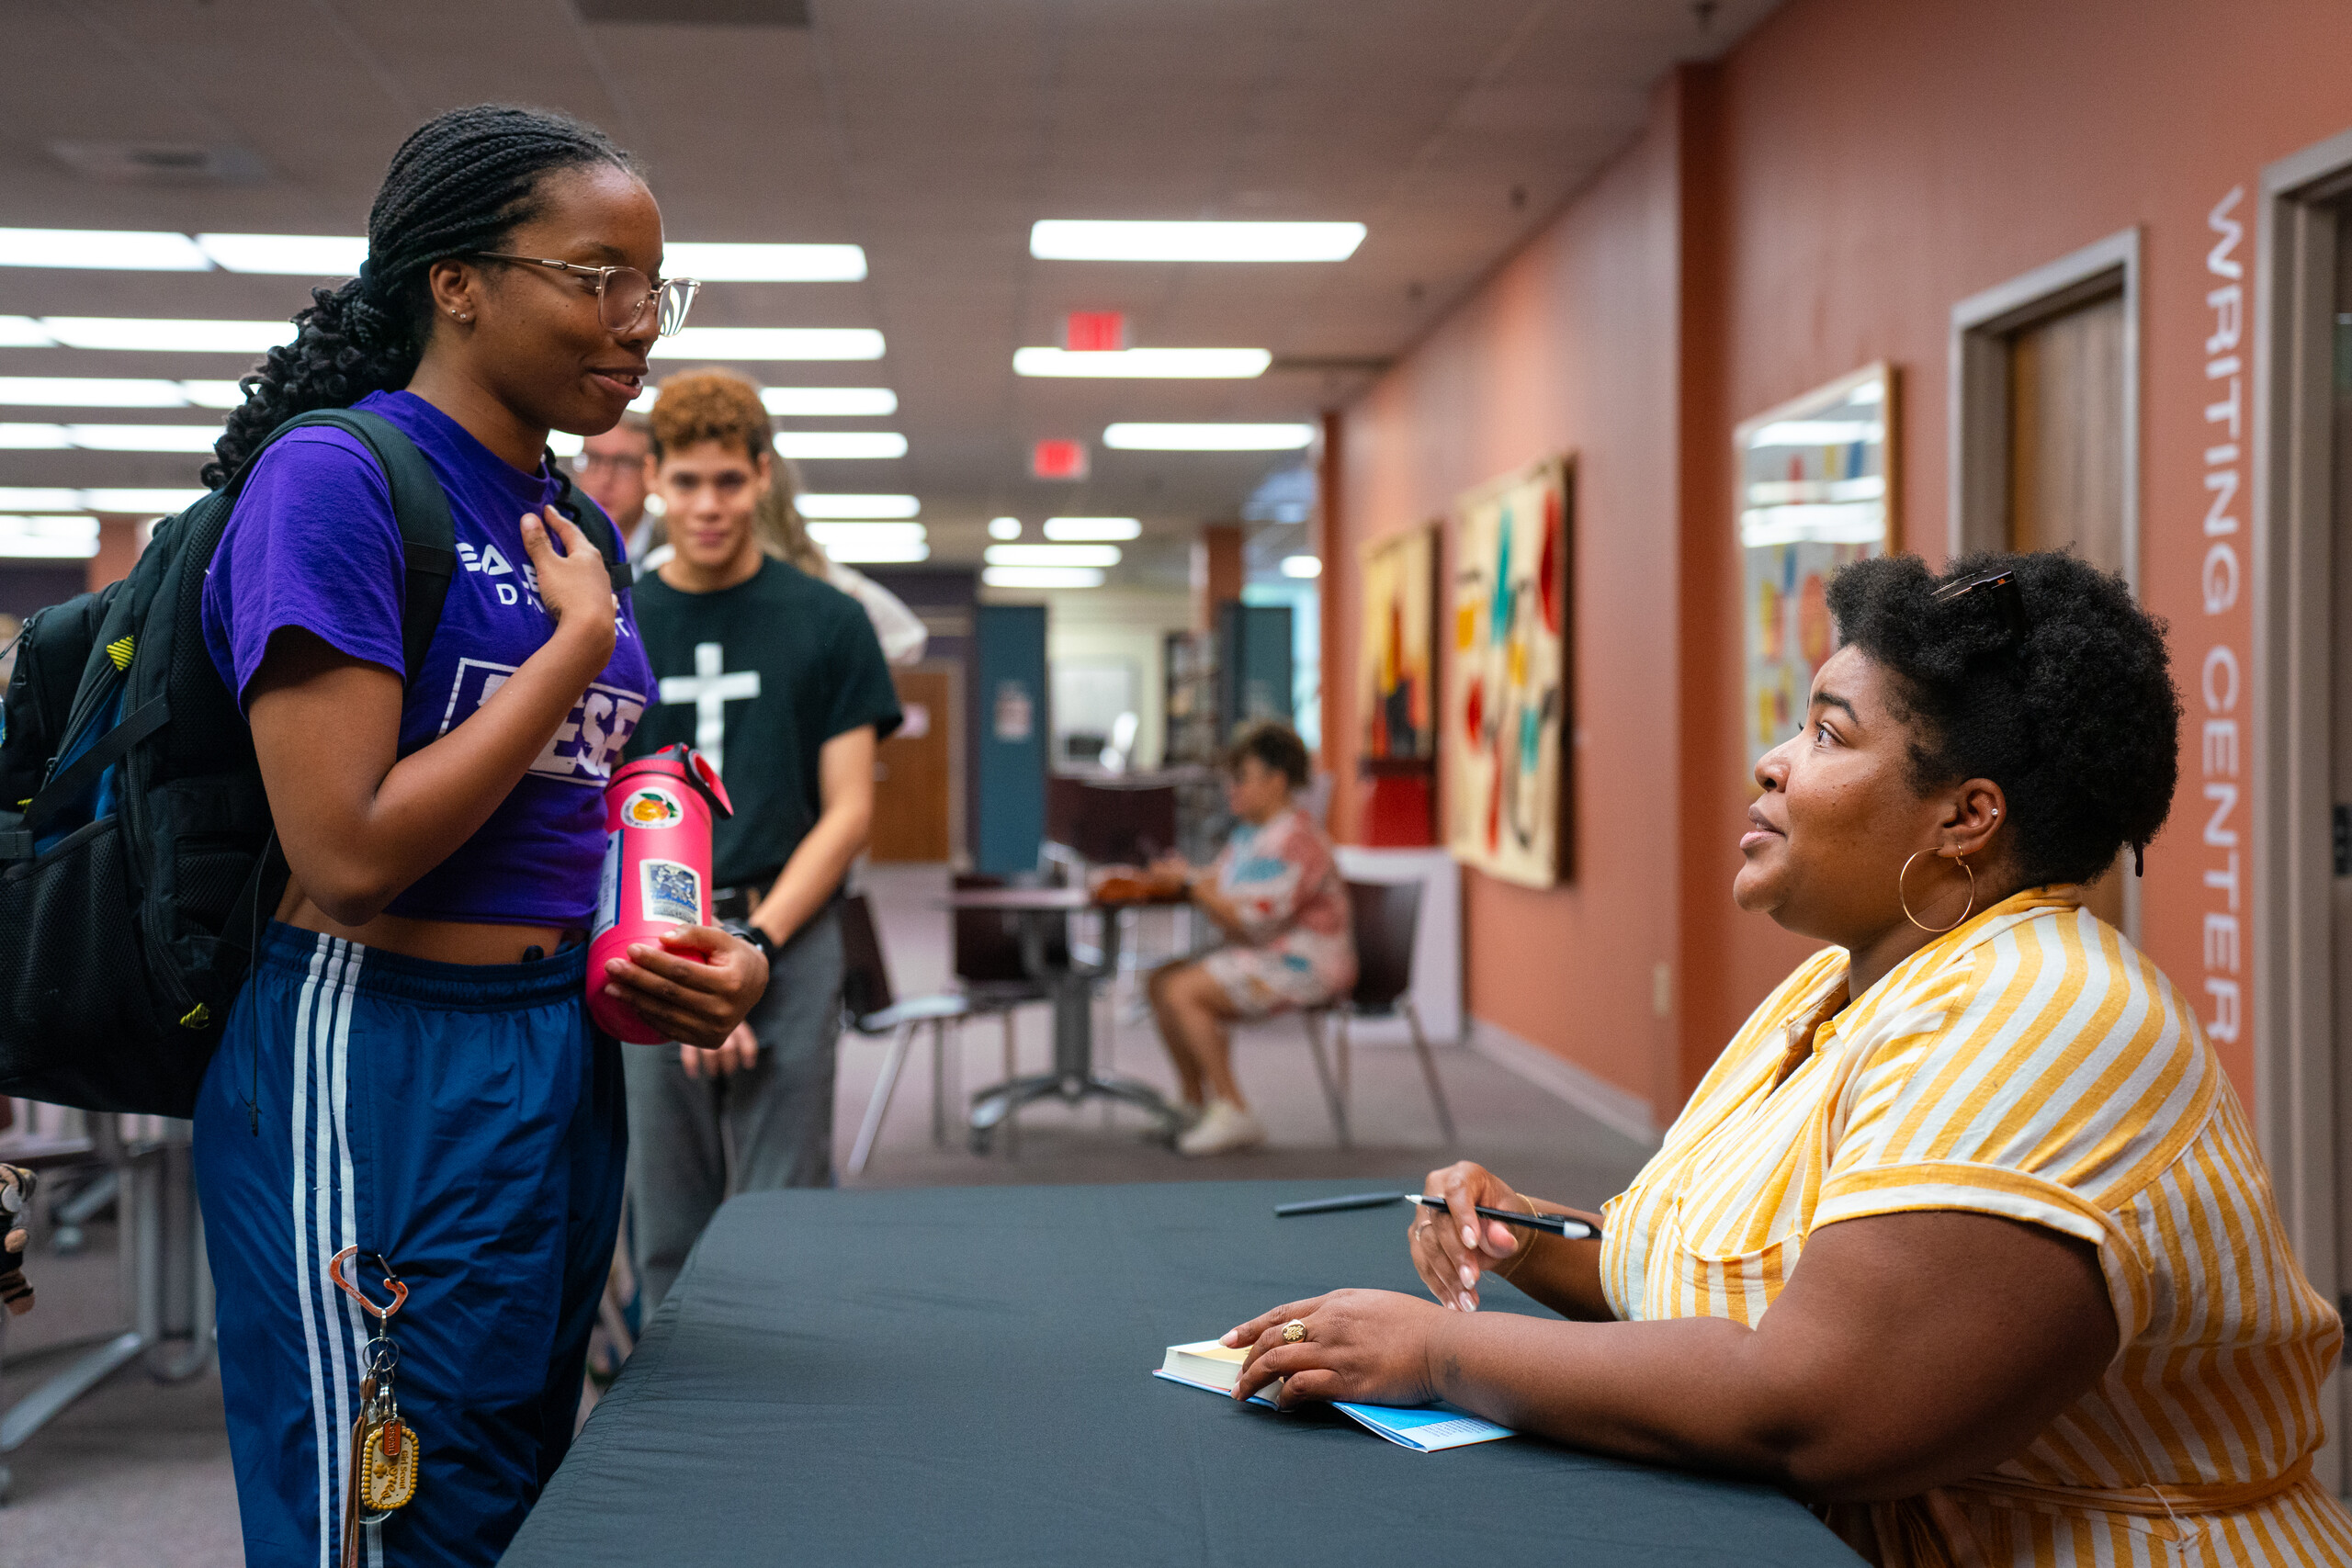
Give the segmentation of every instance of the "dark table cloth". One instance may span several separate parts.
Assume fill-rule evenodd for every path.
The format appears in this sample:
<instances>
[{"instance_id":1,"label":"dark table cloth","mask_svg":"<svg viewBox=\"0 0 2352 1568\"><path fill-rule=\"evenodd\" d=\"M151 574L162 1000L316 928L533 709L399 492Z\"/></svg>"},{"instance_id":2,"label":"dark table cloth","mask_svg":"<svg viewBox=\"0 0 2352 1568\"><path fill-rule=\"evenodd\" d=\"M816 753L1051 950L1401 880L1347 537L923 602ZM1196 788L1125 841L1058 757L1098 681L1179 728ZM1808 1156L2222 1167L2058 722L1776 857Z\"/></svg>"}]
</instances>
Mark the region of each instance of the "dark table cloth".
<instances>
[{"instance_id":1,"label":"dark table cloth","mask_svg":"<svg viewBox=\"0 0 2352 1568\"><path fill-rule=\"evenodd\" d=\"M759 1193L729 1201L503 1561L512 1568L642 1568L642 1564L1230 1564L1314 1565L1850 1564L1858 1561L1797 1503L1770 1489L1645 1468L1525 1437L1425 1456L1385 1442L1327 1410L1280 1416L1149 1377L1169 1344L1213 1337L1259 1310L1343 1284L1419 1291L1403 1247L1403 1207L1276 1221L1275 1203L1379 1184L1288 1181ZM1486 1310L1542 1311L1499 1280L1488 1282Z\"/></svg>"}]
</instances>

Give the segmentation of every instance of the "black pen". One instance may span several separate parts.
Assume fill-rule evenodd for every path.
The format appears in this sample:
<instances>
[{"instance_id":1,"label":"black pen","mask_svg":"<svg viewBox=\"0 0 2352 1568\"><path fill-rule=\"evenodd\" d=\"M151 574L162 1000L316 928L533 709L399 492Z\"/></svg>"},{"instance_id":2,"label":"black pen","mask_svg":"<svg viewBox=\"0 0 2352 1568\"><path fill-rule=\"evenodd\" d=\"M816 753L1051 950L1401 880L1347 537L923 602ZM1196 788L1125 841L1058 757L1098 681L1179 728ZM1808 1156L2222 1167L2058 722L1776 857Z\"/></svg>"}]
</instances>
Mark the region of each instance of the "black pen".
<instances>
[{"instance_id":1,"label":"black pen","mask_svg":"<svg viewBox=\"0 0 2352 1568\"><path fill-rule=\"evenodd\" d=\"M1443 1199L1429 1195L1400 1192L1375 1192L1280 1204L1275 1212L1279 1218L1384 1206L1402 1201L1442 1211L1448 1207ZM1534 1214L1480 1206L1474 1206L1480 1216L1570 1239L1598 1239L1600 1229L1589 1222L1566 1216Z\"/></svg>"}]
</instances>

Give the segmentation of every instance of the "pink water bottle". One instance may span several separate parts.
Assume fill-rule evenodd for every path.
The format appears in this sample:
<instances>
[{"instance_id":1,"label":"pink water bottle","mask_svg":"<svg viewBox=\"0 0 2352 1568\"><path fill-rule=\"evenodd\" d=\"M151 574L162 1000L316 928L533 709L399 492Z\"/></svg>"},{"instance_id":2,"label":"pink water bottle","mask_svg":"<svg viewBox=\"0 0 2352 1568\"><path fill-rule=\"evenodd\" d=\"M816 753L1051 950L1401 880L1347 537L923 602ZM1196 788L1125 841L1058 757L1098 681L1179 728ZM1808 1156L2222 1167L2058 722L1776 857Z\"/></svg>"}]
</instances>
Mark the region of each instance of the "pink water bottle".
<instances>
[{"instance_id":1,"label":"pink water bottle","mask_svg":"<svg viewBox=\"0 0 2352 1568\"><path fill-rule=\"evenodd\" d=\"M599 1027L621 1041L650 1043L668 1038L628 1004L605 997L606 964L635 943L658 944L659 937L683 924L709 925L713 812L731 817L731 806L717 772L701 754L681 743L618 768L605 791L608 838L596 919L591 935L586 991L590 1014Z\"/></svg>"}]
</instances>

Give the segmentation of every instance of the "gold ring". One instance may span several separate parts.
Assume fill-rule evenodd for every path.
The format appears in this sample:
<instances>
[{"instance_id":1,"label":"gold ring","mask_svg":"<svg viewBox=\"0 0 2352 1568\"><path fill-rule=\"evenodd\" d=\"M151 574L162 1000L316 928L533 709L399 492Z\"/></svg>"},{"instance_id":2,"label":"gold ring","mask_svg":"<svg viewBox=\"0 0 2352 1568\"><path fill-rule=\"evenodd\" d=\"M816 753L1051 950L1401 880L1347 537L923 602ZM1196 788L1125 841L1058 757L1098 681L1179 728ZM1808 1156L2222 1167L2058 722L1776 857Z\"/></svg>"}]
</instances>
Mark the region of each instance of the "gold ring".
<instances>
[{"instance_id":1,"label":"gold ring","mask_svg":"<svg viewBox=\"0 0 2352 1568\"><path fill-rule=\"evenodd\" d=\"M1306 1338L1306 1326L1303 1320L1294 1319L1283 1325L1282 1337L1285 1344L1295 1344Z\"/></svg>"}]
</instances>

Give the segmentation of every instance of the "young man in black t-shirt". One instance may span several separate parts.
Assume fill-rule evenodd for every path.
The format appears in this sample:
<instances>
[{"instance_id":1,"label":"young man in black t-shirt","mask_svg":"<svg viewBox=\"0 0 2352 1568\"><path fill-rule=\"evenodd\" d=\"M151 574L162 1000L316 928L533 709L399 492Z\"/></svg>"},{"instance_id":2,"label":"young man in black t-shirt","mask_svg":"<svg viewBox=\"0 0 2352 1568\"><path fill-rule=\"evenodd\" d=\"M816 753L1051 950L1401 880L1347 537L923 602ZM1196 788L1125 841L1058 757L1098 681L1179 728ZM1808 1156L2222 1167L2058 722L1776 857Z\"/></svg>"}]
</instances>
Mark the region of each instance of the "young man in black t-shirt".
<instances>
[{"instance_id":1,"label":"young man in black t-shirt","mask_svg":"<svg viewBox=\"0 0 2352 1568\"><path fill-rule=\"evenodd\" d=\"M671 378L653 410L652 481L664 499L672 558L633 591L638 627L657 678L657 701L641 718L630 755L689 741L718 766L735 813L714 827L714 916L745 922L747 938L770 951L768 992L724 1047L714 1053L671 1045L627 1047L634 1247L649 1313L666 1292L698 1233L728 1192L828 1184L842 959L834 900L871 821L875 749L901 721L893 684L869 620L855 600L761 551L752 511L776 479L770 424L755 387L731 375L708 371Z\"/></svg>"}]
</instances>

